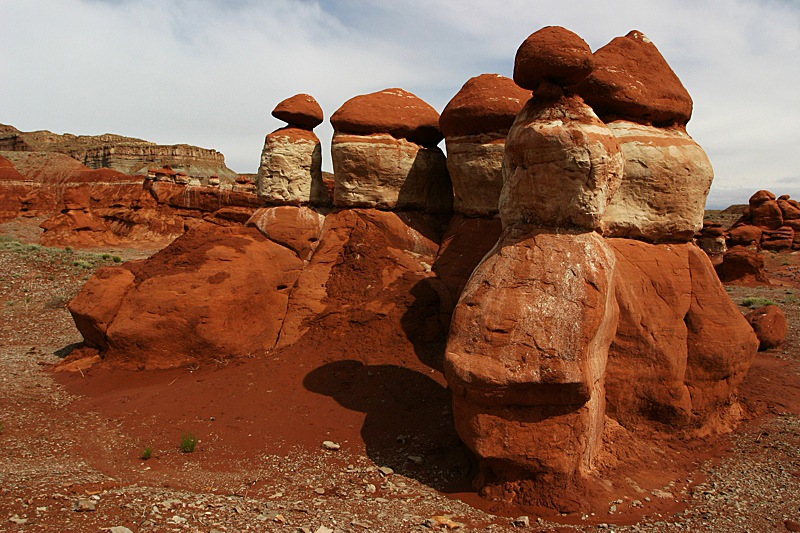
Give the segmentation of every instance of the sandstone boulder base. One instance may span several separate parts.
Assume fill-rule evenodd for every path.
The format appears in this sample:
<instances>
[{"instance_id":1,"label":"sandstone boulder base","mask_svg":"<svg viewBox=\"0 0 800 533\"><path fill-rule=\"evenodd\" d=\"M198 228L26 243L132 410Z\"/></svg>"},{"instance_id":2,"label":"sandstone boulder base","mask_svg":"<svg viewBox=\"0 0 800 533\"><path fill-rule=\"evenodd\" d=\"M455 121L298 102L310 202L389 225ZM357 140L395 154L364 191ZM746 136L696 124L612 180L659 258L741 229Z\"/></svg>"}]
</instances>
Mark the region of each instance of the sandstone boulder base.
<instances>
[{"instance_id":1,"label":"sandstone boulder base","mask_svg":"<svg viewBox=\"0 0 800 533\"><path fill-rule=\"evenodd\" d=\"M325 218L322 214L307 207L301 207L281 206L277 207L262 208L256 211L246 223L248 227L256 227L266 238L295 252L300 259L308 260L318 245Z\"/></svg>"},{"instance_id":2,"label":"sandstone boulder base","mask_svg":"<svg viewBox=\"0 0 800 533\"><path fill-rule=\"evenodd\" d=\"M615 256L597 233L550 232L519 224L506 229L498 244L475 270L455 309L446 351L445 374L453 392L454 417L460 438L479 457L482 494L489 498L528 504L549 504L554 491L559 493L591 471L602 440L605 398L603 380L608 350L616 329L617 311L613 287ZM575 493L574 504L579 507L580 496Z\"/></svg>"},{"instance_id":3,"label":"sandstone boulder base","mask_svg":"<svg viewBox=\"0 0 800 533\"><path fill-rule=\"evenodd\" d=\"M458 212L473 216L493 215L497 213L499 197L502 186L502 161L506 136L517 115L531 96L531 92L516 85L511 79L492 74L483 74L467 81L442 112L439 123L444 134L447 147L447 165L451 178L455 195L454 209Z\"/></svg>"},{"instance_id":4,"label":"sandstone boulder base","mask_svg":"<svg viewBox=\"0 0 800 533\"><path fill-rule=\"evenodd\" d=\"M146 261L127 263L120 267L105 269L89 283L69 305L84 339L105 349L101 354L108 365L117 367L155 369L202 363L262 353L276 344L292 287L300 273L303 261L291 250L268 240L255 228L227 228L206 224L181 237Z\"/></svg>"},{"instance_id":5,"label":"sandstone boulder base","mask_svg":"<svg viewBox=\"0 0 800 533\"><path fill-rule=\"evenodd\" d=\"M578 96L565 94L555 87L554 96L532 98L524 107L508 134L503 163L503 184L499 205L500 215L505 226L518 221L534 223L547 227L577 226L594 230L599 226L607 205L618 188L623 175L624 157L616 136Z\"/></svg>"},{"instance_id":6,"label":"sandstone boulder base","mask_svg":"<svg viewBox=\"0 0 800 533\"><path fill-rule=\"evenodd\" d=\"M344 207L365 207L385 209L420 209L433 212L447 212L452 210L453 194L444 154L438 147L425 147L413 142L387 134L355 135L336 133L333 139L331 148L335 182L334 205Z\"/></svg>"},{"instance_id":7,"label":"sandstone boulder base","mask_svg":"<svg viewBox=\"0 0 800 533\"><path fill-rule=\"evenodd\" d=\"M742 225L731 228L728 232L728 245L732 247L738 245L744 246L759 245L761 241L763 230L757 226L747 225Z\"/></svg>"},{"instance_id":8,"label":"sandstone boulder base","mask_svg":"<svg viewBox=\"0 0 800 533\"><path fill-rule=\"evenodd\" d=\"M398 139L405 139L424 146L434 147L444 138L439 128L439 115L435 109L411 93L400 88L393 88L354 97L347 101L331 116L330 120L335 132L360 135L381 134L387 133Z\"/></svg>"},{"instance_id":9,"label":"sandstone boulder base","mask_svg":"<svg viewBox=\"0 0 800 533\"><path fill-rule=\"evenodd\" d=\"M277 349L311 350L341 359L355 359L367 364L386 354L413 352L415 345L440 338L442 334L439 318L439 298L434 274L431 270L441 235L440 221L421 213L386 212L370 209L347 209L333 212L326 217L318 245L303 270L292 291Z\"/></svg>"},{"instance_id":10,"label":"sandstone boulder base","mask_svg":"<svg viewBox=\"0 0 800 533\"><path fill-rule=\"evenodd\" d=\"M645 424L702 434L724 432L732 421L731 394L743 378L755 353L756 344L751 329L725 292L704 252L691 243L658 245L627 239L608 239L617 259L615 287L619 311L619 321L615 337L610 349L606 377L606 394L608 414L626 428L633 429Z\"/></svg>"},{"instance_id":11,"label":"sandstone boulder base","mask_svg":"<svg viewBox=\"0 0 800 533\"><path fill-rule=\"evenodd\" d=\"M576 34L562 27L550 26L541 29L529 36L520 46L516 53L513 80L521 87L531 90L536 90L542 80L562 86L572 85L579 82L593 71L593 58L590 47Z\"/></svg>"},{"instance_id":12,"label":"sandstone boulder base","mask_svg":"<svg viewBox=\"0 0 800 533\"><path fill-rule=\"evenodd\" d=\"M272 112L273 117L286 122L290 125L303 128L310 130L323 122L323 111L315 99L311 96L307 94L297 94L279 103Z\"/></svg>"},{"instance_id":13,"label":"sandstone boulder base","mask_svg":"<svg viewBox=\"0 0 800 533\"><path fill-rule=\"evenodd\" d=\"M324 205L330 202L322 177L322 157L320 141L314 133L308 130L294 127L287 127L275 131L266 136L257 178L257 188L259 197L269 204L280 205Z\"/></svg>"},{"instance_id":14,"label":"sandstone boulder base","mask_svg":"<svg viewBox=\"0 0 800 533\"><path fill-rule=\"evenodd\" d=\"M725 253L722 261L716 268L720 280L725 283L734 283L749 286L769 285L770 283L765 270L764 258L755 250L742 246L734 246Z\"/></svg>"},{"instance_id":15,"label":"sandstone boulder base","mask_svg":"<svg viewBox=\"0 0 800 533\"><path fill-rule=\"evenodd\" d=\"M781 345L784 341L788 333L788 323L783 313L780 308L774 305L770 305L752 311L745 316L746 319L752 327L759 340L759 351L767 350Z\"/></svg>"},{"instance_id":16,"label":"sandstone boulder base","mask_svg":"<svg viewBox=\"0 0 800 533\"><path fill-rule=\"evenodd\" d=\"M653 242L666 241L689 241L702 227L706 200L713 178L713 169L705 152L682 128L676 127L666 129L625 121L615 121L607 125L618 139L625 161L622 179L605 212L601 225L604 236L642 238Z\"/></svg>"},{"instance_id":17,"label":"sandstone boulder base","mask_svg":"<svg viewBox=\"0 0 800 533\"><path fill-rule=\"evenodd\" d=\"M609 122L619 118L654 125L685 125L691 118L693 103L687 91L654 44L641 32L633 30L623 37L617 37L594 53L594 70L574 88L605 122Z\"/></svg>"}]
</instances>

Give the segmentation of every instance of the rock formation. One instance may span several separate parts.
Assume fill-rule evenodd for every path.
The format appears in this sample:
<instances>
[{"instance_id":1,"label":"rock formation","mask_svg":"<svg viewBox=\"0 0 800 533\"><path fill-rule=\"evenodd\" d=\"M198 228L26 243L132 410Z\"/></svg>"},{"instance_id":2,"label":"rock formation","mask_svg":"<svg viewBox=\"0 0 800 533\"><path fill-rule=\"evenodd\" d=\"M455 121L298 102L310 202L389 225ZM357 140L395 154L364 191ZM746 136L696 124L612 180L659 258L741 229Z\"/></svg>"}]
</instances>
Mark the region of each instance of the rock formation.
<instances>
[{"instance_id":1,"label":"rock formation","mask_svg":"<svg viewBox=\"0 0 800 533\"><path fill-rule=\"evenodd\" d=\"M783 313L780 308L774 305L768 305L750 312L745 317L753 328L759 340L759 351L767 350L781 345L784 341L788 333L788 323Z\"/></svg>"},{"instance_id":2,"label":"rock formation","mask_svg":"<svg viewBox=\"0 0 800 533\"><path fill-rule=\"evenodd\" d=\"M331 149L335 183L334 202L335 206L360 207L374 207L382 209L419 209L434 212L446 212L452 209L453 195L444 155L436 145L443 139L438 125L439 115L434 109L412 94L401 89L386 89L378 92L354 97L347 101L331 117L334 133Z\"/></svg>"},{"instance_id":3,"label":"rock formation","mask_svg":"<svg viewBox=\"0 0 800 533\"><path fill-rule=\"evenodd\" d=\"M728 246L753 246L757 249L780 251L800 250L800 204L784 195L777 199L770 191L762 190L753 194L749 201L749 206L742 215L726 232Z\"/></svg>"},{"instance_id":4,"label":"rock formation","mask_svg":"<svg viewBox=\"0 0 800 533\"><path fill-rule=\"evenodd\" d=\"M667 105L650 78L643 77L641 94L633 94L621 79L599 77L622 88L609 99L596 101L605 119L628 118L607 125L566 84L578 92L595 74L583 59L587 51L570 31L546 27L521 45L515 65L515 82L535 92L516 119L506 139L500 212L505 231L468 280L453 315L446 352L445 374L453 391L454 414L459 435L479 458L481 494L492 499L577 511L583 505L581 495L602 485L593 480L606 420L611 419L630 430L643 426L702 434L724 430L737 413L733 392L749 366L757 344L753 332L724 291L707 256L693 244L652 244L635 240L601 238L596 231L656 241L690 240L699 228L711 172L705 155L682 130L692 106ZM634 32L634 56L656 66L655 47ZM653 171L635 173L630 165L642 159ZM698 178L701 186L673 186ZM646 199L641 205L630 205L633 197ZM614 70L606 65L603 76Z\"/></svg>"},{"instance_id":5,"label":"rock formation","mask_svg":"<svg viewBox=\"0 0 800 533\"><path fill-rule=\"evenodd\" d=\"M149 167L169 165L191 176L202 178L217 175L231 183L237 175L225 166L223 155L216 151L183 144L173 145L160 145L139 139L110 134L91 136L78 136L70 134L59 135L47 131L21 132L7 125L0 134L0 150L17 151L54 152L66 154L91 169L110 168L125 174L146 174Z\"/></svg>"},{"instance_id":6,"label":"rock formation","mask_svg":"<svg viewBox=\"0 0 800 533\"><path fill-rule=\"evenodd\" d=\"M324 205L330 202L322 178L322 157L320 141L312 130L322 122L323 115L322 110L314 98L305 94L298 94L279 103L272 113L275 117L288 122L288 126L277 130L267 135L261 157L261 162L257 179L258 196L269 204L278 205Z\"/></svg>"},{"instance_id":7,"label":"rock formation","mask_svg":"<svg viewBox=\"0 0 800 533\"><path fill-rule=\"evenodd\" d=\"M517 115L531 96L531 91L520 88L511 79L492 74L483 74L467 81L442 112L439 123L445 138L447 149L447 167L452 181L455 195L454 211L471 216L494 216L498 211L498 203L502 184L502 161L506 136Z\"/></svg>"}]
</instances>

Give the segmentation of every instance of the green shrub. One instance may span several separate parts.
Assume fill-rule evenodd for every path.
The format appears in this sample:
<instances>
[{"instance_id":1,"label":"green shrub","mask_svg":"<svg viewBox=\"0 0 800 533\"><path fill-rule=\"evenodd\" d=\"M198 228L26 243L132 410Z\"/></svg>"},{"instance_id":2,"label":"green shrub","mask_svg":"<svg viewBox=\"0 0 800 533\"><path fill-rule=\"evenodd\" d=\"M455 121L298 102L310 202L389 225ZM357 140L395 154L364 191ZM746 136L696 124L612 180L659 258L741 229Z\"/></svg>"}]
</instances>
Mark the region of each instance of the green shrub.
<instances>
[{"instance_id":1,"label":"green shrub","mask_svg":"<svg viewBox=\"0 0 800 533\"><path fill-rule=\"evenodd\" d=\"M115 263L118 263L122 261L121 257L117 256L113 256L112 259Z\"/></svg>"},{"instance_id":2,"label":"green shrub","mask_svg":"<svg viewBox=\"0 0 800 533\"><path fill-rule=\"evenodd\" d=\"M193 452L197 444L198 440L194 434L190 432L185 432L182 436L179 447L181 451L185 453L189 453Z\"/></svg>"},{"instance_id":3,"label":"green shrub","mask_svg":"<svg viewBox=\"0 0 800 533\"><path fill-rule=\"evenodd\" d=\"M142 452L141 457L142 460L147 460L151 458L152 456L152 450L150 447L146 447Z\"/></svg>"},{"instance_id":4,"label":"green shrub","mask_svg":"<svg viewBox=\"0 0 800 533\"><path fill-rule=\"evenodd\" d=\"M741 305L748 307L753 307L758 308L770 305L778 305L775 301L760 297L749 297L743 299Z\"/></svg>"}]
</instances>

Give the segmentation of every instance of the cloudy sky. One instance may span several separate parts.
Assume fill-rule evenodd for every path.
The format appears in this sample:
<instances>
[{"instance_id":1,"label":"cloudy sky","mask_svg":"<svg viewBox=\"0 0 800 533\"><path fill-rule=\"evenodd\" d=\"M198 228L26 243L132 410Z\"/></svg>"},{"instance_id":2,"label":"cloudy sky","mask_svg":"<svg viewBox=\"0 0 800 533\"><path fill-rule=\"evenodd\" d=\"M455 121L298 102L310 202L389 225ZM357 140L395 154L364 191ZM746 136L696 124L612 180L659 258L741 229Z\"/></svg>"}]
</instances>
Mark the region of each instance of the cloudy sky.
<instances>
[{"instance_id":1,"label":"cloudy sky","mask_svg":"<svg viewBox=\"0 0 800 533\"><path fill-rule=\"evenodd\" d=\"M635 28L643 32L655 43L695 100L694 115L687 129L708 153L716 172L708 207L742 203L755 191L764 188L800 199L800 88L800 0L640 0L636 1L438 0L0 0L0 121L26 131L40 130L89 135L112 132L165 144L186 143L222 151L230 168L241 173L256 172L265 135L284 124L269 115L279 101L298 92L313 94L329 117L349 97L390 87L408 89L440 111L468 78L485 72L511 76L516 48L529 34L546 25L561 25L581 35L594 50ZM332 132L328 121L315 130L327 148Z\"/></svg>"}]
</instances>

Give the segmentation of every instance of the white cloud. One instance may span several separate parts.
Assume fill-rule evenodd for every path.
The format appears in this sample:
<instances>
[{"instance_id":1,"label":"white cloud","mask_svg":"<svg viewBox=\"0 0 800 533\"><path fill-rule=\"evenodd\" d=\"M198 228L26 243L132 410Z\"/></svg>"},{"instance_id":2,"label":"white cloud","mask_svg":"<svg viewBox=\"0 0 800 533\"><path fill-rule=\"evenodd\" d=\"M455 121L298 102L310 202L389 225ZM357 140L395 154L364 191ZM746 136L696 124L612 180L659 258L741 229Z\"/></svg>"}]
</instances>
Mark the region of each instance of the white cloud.
<instances>
[{"instance_id":1,"label":"white cloud","mask_svg":"<svg viewBox=\"0 0 800 533\"><path fill-rule=\"evenodd\" d=\"M781 195L781 177L797 175L791 157L800 139L800 6L795 2L771 0L657 0L589 2L566 0L559 3L509 0L502 3L471 0L342 0L338 1L172 0L0 0L4 46L0 59L0 120L25 130L38 129L85 134L113 132L165 143L188 143L220 150L233 170L255 172L265 134L282 125L268 114L280 100L302 91L315 96L329 117L348 97L397 85L413 92L440 110L469 77L488 71L510 76L516 49L525 37L544 25L563 25L580 35L595 49L632 29L640 29L654 41L694 98L696 108L688 130L707 151L717 172L711 198L729 197L715 191L768 188ZM332 130L327 122L315 130L328 148Z\"/></svg>"}]
</instances>

